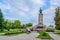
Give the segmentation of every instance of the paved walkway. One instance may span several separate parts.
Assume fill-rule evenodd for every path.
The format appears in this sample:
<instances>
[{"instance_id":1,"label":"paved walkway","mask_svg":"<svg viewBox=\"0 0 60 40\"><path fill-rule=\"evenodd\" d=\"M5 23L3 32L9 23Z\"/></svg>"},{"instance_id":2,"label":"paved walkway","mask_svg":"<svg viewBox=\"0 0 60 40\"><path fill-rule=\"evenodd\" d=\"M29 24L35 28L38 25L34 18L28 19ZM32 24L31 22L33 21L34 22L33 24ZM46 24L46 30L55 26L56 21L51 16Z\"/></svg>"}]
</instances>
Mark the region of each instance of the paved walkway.
<instances>
[{"instance_id":1,"label":"paved walkway","mask_svg":"<svg viewBox=\"0 0 60 40\"><path fill-rule=\"evenodd\" d=\"M50 34L53 39L54 37L54 40L60 40L60 35L55 34L51 32L48 33Z\"/></svg>"},{"instance_id":2,"label":"paved walkway","mask_svg":"<svg viewBox=\"0 0 60 40\"><path fill-rule=\"evenodd\" d=\"M0 40L42 40L35 37L39 36L38 35L38 33L37 32L33 32L29 34L23 34L15 36L0 36Z\"/></svg>"}]
</instances>

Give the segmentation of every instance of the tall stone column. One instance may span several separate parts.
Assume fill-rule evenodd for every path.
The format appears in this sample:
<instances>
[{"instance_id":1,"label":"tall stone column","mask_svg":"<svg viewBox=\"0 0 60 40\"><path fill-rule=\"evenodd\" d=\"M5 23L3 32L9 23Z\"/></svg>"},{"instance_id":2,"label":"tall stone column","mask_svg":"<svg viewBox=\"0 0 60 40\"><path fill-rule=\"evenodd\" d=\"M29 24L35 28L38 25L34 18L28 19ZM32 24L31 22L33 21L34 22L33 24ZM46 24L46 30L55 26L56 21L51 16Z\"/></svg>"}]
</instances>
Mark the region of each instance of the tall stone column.
<instances>
[{"instance_id":1,"label":"tall stone column","mask_svg":"<svg viewBox=\"0 0 60 40\"><path fill-rule=\"evenodd\" d=\"M43 27L43 17L42 10L40 8L40 12L38 16L38 25L39 27Z\"/></svg>"}]
</instances>

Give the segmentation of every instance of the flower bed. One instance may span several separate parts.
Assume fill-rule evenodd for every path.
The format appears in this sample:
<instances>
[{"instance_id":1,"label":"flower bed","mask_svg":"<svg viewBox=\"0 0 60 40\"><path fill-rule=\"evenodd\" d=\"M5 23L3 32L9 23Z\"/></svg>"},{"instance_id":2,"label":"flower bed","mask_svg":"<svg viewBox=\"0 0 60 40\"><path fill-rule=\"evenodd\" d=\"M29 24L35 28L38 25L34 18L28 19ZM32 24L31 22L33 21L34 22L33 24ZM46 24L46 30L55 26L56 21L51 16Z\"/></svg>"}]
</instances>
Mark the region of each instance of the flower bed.
<instances>
[{"instance_id":1,"label":"flower bed","mask_svg":"<svg viewBox=\"0 0 60 40\"><path fill-rule=\"evenodd\" d=\"M37 38L41 38L41 40L53 40L51 36L47 33L43 32L41 32L38 36Z\"/></svg>"}]
</instances>

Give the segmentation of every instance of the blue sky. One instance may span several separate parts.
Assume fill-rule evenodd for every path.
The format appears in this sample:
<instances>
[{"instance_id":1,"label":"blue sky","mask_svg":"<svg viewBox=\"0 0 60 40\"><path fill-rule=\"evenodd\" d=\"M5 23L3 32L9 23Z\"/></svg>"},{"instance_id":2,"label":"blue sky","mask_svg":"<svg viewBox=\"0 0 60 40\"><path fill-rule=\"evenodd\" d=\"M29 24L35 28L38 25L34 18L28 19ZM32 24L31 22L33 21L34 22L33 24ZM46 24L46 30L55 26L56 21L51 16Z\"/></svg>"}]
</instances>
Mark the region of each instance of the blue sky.
<instances>
[{"instance_id":1,"label":"blue sky","mask_svg":"<svg viewBox=\"0 0 60 40\"><path fill-rule=\"evenodd\" d=\"M55 10L57 7L60 7L60 0L56 1L58 0L0 0L0 8L1 8L5 19L8 19L10 21L19 20L23 23L21 24L30 23L30 22L34 24L32 25L37 25L38 23L38 17L40 6L42 8L43 12L43 16L44 18L43 19L44 25L54 25L55 21L54 23Z\"/></svg>"}]
</instances>

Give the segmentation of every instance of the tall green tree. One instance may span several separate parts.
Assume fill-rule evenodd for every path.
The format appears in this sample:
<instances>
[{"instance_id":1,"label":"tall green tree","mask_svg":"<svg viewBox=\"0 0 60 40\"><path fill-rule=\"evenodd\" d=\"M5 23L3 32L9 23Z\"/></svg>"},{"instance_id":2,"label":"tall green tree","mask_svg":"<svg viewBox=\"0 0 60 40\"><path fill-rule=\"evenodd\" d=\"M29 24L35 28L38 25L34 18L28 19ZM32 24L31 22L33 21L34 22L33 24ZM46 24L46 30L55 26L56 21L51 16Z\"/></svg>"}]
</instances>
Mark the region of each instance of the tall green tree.
<instances>
[{"instance_id":1,"label":"tall green tree","mask_svg":"<svg viewBox=\"0 0 60 40\"><path fill-rule=\"evenodd\" d=\"M17 21L14 21L14 27L16 28L20 28L21 26L21 22L19 20L15 20Z\"/></svg>"},{"instance_id":2,"label":"tall green tree","mask_svg":"<svg viewBox=\"0 0 60 40\"><path fill-rule=\"evenodd\" d=\"M58 8L60 7L56 8L55 17L55 28L59 30L60 30L60 8Z\"/></svg>"},{"instance_id":3,"label":"tall green tree","mask_svg":"<svg viewBox=\"0 0 60 40\"><path fill-rule=\"evenodd\" d=\"M23 25L22 24L20 28L22 29L25 29L26 27L26 25L24 24Z\"/></svg>"},{"instance_id":4,"label":"tall green tree","mask_svg":"<svg viewBox=\"0 0 60 40\"><path fill-rule=\"evenodd\" d=\"M7 20L4 20L3 24L5 29L7 29L9 31L11 29L12 25L12 23Z\"/></svg>"},{"instance_id":5,"label":"tall green tree","mask_svg":"<svg viewBox=\"0 0 60 40\"><path fill-rule=\"evenodd\" d=\"M32 25L32 23L27 23L26 25L27 27L31 27Z\"/></svg>"},{"instance_id":6,"label":"tall green tree","mask_svg":"<svg viewBox=\"0 0 60 40\"><path fill-rule=\"evenodd\" d=\"M0 10L0 28L2 32L3 30L3 15L1 9Z\"/></svg>"},{"instance_id":7,"label":"tall green tree","mask_svg":"<svg viewBox=\"0 0 60 40\"><path fill-rule=\"evenodd\" d=\"M11 29L15 29L16 27L15 28L15 23L13 22L11 22Z\"/></svg>"}]
</instances>

